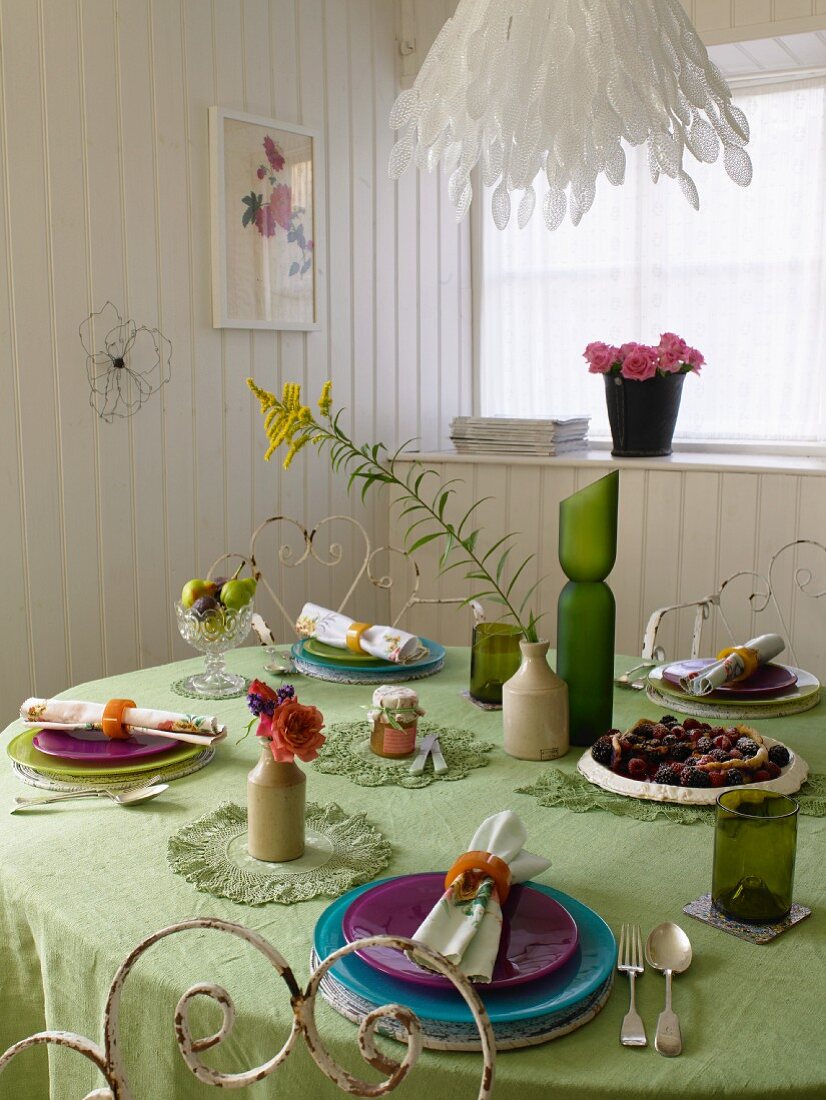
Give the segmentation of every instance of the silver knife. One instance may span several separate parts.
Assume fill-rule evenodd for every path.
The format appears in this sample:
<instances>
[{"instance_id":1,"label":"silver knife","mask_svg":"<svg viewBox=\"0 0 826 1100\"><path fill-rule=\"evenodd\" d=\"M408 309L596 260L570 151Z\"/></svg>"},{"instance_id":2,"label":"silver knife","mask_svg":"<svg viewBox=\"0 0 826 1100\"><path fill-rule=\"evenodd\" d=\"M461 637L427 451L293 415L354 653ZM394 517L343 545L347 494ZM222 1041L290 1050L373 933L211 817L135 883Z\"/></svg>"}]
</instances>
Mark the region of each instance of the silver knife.
<instances>
[{"instance_id":1,"label":"silver knife","mask_svg":"<svg viewBox=\"0 0 826 1100\"><path fill-rule=\"evenodd\" d=\"M440 747L438 736L434 736L432 742L430 750L433 758L434 773L438 774L445 774L449 769Z\"/></svg>"},{"instance_id":2,"label":"silver knife","mask_svg":"<svg viewBox=\"0 0 826 1100\"><path fill-rule=\"evenodd\" d=\"M428 735L421 740L418 747L417 753L411 765L410 770L410 775L418 775L423 773L427 758L436 739L436 735Z\"/></svg>"}]
</instances>

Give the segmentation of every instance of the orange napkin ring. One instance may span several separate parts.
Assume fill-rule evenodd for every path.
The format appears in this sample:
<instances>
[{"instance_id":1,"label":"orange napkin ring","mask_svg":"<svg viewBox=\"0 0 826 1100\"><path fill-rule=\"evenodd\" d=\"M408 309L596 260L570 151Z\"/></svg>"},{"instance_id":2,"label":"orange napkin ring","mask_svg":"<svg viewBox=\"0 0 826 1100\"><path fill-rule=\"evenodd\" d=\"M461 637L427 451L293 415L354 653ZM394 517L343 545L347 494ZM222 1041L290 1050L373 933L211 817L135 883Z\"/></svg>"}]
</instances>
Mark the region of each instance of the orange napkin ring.
<instances>
[{"instance_id":1,"label":"orange napkin ring","mask_svg":"<svg viewBox=\"0 0 826 1100\"><path fill-rule=\"evenodd\" d=\"M445 889L449 889L458 875L470 870L482 871L493 879L497 888L500 904L504 905L510 890L511 878L510 868L506 861L486 851L469 851L460 856L447 873L445 879Z\"/></svg>"},{"instance_id":2,"label":"orange napkin ring","mask_svg":"<svg viewBox=\"0 0 826 1100\"><path fill-rule=\"evenodd\" d=\"M354 652L359 653L363 652L361 645L361 638L365 631L371 628L371 624L360 622L353 622L348 629L346 635L346 644L349 649Z\"/></svg>"},{"instance_id":3,"label":"orange napkin ring","mask_svg":"<svg viewBox=\"0 0 826 1100\"><path fill-rule=\"evenodd\" d=\"M723 660L730 655L736 654L740 659L744 666L744 671L739 676L735 677L727 682L734 683L747 679L755 673L759 665L759 659L757 651L743 646L738 647L731 647L721 650L717 655L719 660Z\"/></svg>"},{"instance_id":4,"label":"orange napkin ring","mask_svg":"<svg viewBox=\"0 0 826 1100\"><path fill-rule=\"evenodd\" d=\"M128 699L110 699L104 707L102 722L102 732L110 739L127 739L130 735L123 723L123 715L125 710L136 707L135 701Z\"/></svg>"}]
</instances>

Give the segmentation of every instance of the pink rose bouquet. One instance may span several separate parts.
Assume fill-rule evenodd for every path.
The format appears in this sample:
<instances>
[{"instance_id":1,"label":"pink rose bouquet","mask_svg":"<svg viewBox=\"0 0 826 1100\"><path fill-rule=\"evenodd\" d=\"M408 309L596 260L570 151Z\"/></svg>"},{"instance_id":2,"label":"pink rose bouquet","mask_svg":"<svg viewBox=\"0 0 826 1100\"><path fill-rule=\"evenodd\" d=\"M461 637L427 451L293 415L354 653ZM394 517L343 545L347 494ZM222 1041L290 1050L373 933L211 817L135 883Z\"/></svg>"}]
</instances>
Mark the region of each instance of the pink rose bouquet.
<instances>
[{"instance_id":1,"label":"pink rose bouquet","mask_svg":"<svg viewBox=\"0 0 826 1100\"><path fill-rule=\"evenodd\" d=\"M658 347L631 342L618 347L597 341L588 344L583 354L590 373L617 375L629 380L642 381L658 376L663 377L670 374L698 373L705 362L703 355L675 333L662 333Z\"/></svg>"}]
</instances>

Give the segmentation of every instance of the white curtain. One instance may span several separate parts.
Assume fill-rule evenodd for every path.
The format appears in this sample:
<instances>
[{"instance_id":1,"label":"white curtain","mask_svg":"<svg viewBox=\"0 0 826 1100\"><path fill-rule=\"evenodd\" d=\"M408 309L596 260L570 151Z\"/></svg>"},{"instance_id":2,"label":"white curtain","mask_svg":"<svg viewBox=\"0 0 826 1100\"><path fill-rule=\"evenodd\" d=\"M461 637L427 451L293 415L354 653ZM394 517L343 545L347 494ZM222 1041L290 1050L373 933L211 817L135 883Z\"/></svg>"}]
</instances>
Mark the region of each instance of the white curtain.
<instances>
[{"instance_id":1,"label":"white curtain","mask_svg":"<svg viewBox=\"0 0 826 1100\"><path fill-rule=\"evenodd\" d=\"M479 413L524 416L590 413L592 435L608 435L602 377L590 375L581 354L588 341L657 343L661 332L675 331L704 353L707 363L701 375L686 377L676 437L686 439L826 441L826 78L745 88L735 96L751 123L752 186L743 190L730 181L720 162L709 166L686 160L700 192L701 211L692 210L673 179L652 183L644 153L629 151L626 184L615 189L601 178L595 204L576 229L567 222L555 233L548 232L539 213L520 231L514 218L504 233L495 229L487 207L474 257L474 279L481 279Z\"/></svg>"}]
</instances>

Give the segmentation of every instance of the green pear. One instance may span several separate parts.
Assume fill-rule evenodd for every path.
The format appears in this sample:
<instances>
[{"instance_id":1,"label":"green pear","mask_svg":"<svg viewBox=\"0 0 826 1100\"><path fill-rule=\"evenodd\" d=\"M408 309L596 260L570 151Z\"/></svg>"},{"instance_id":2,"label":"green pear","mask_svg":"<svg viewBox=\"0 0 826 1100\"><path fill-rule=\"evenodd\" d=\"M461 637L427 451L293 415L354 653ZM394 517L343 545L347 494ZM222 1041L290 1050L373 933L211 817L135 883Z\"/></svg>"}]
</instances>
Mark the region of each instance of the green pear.
<instances>
[{"instance_id":1,"label":"green pear","mask_svg":"<svg viewBox=\"0 0 826 1100\"><path fill-rule=\"evenodd\" d=\"M186 608L191 608L196 601L207 596L211 597L215 595L216 585L211 581L197 578L189 581L184 585L181 596L181 603Z\"/></svg>"},{"instance_id":2,"label":"green pear","mask_svg":"<svg viewBox=\"0 0 826 1100\"><path fill-rule=\"evenodd\" d=\"M221 589L220 600L227 608L238 610L245 606L251 601L254 591L250 588L249 581L232 579L226 582Z\"/></svg>"}]
</instances>

